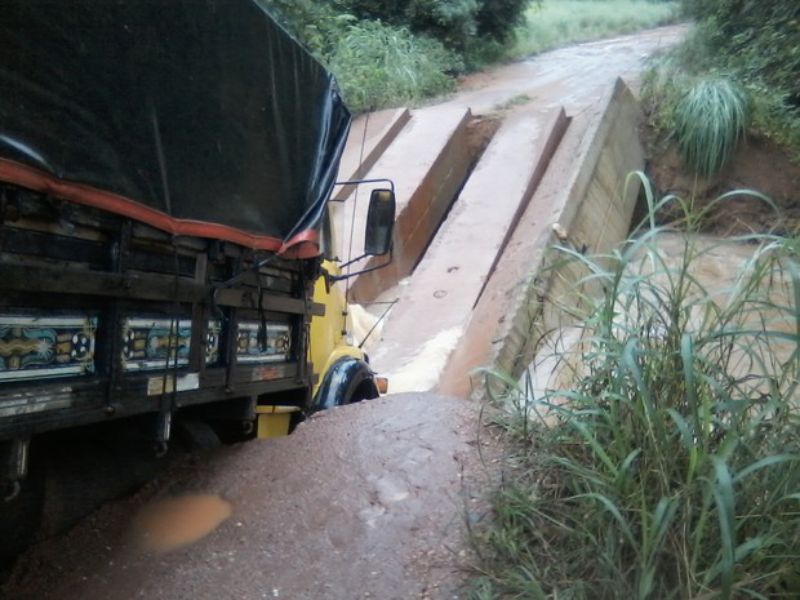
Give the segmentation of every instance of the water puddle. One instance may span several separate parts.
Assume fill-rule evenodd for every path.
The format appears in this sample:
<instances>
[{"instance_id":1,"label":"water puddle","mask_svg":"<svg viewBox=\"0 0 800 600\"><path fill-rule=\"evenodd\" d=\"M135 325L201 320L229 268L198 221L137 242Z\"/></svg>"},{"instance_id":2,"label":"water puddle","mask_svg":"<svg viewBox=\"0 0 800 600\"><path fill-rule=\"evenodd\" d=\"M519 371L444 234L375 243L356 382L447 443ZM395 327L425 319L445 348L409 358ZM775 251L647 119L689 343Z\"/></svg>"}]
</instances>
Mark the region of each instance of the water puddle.
<instances>
[{"instance_id":1,"label":"water puddle","mask_svg":"<svg viewBox=\"0 0 800 600\"><path fill-rule=\"evenodd\" d=\"M195 543L210 534L232 515L233 508L230 503L214 495L190 495L159 500L145 506L133 520L132 527L134 543L139 549L149 553L164 554Z\"/></svg>"}]
</instances>

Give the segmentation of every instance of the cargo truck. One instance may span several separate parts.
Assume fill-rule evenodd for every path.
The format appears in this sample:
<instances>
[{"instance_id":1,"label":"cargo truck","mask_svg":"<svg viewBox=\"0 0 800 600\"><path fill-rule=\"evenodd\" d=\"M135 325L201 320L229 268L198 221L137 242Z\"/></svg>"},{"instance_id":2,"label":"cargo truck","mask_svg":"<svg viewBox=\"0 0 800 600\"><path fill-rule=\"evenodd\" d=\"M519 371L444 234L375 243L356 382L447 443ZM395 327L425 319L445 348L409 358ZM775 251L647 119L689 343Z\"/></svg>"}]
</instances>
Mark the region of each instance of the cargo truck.
<instances>
[{"instance_id":1,"label":"cargo truck","mask_svg":"<svg viewBox=\"0 0 800 600\"><path fill-rule=\"evenodd\" d=\"M347 305L335 282L342 278L325 235L329 227L327 207L351 121L333 77L273 20L255 0L116 0L100 3L93 0L6 0L0 18L0 278L0 480L7 507L18 494L39 437L55 431L114 423L142 429L158 453L166 452L175 422L203 423L232 439L274 435L291 416L377 396L379 388L364 353L348 343L345 329ZM364 256L390 255L394 214L394 186L388 185L371 196Z\"/></svg>"}]
</instances>

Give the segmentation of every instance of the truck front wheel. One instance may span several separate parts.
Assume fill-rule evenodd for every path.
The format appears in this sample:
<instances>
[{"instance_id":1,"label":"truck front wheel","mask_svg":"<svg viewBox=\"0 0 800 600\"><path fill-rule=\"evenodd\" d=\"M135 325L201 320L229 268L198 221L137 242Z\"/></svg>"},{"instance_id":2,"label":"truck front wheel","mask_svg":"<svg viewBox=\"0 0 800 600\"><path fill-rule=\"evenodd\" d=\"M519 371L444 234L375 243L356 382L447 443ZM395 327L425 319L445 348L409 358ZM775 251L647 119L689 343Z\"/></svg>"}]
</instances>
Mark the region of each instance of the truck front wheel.
<instances>
[{"instance_id":1,"label":"truck front wheel","mask_svg":"<svg viewBox=\"0 0 800 600\"><path fill-rule=\"evenodd\" d=\"M339 361L332 366L326 374L315 399L314 406L315 411L327 409L333 407L379 397L379 392L374 379L374 374L367 363L361 360L353 358L347 358Z\"/></svg>"}]
</instances>

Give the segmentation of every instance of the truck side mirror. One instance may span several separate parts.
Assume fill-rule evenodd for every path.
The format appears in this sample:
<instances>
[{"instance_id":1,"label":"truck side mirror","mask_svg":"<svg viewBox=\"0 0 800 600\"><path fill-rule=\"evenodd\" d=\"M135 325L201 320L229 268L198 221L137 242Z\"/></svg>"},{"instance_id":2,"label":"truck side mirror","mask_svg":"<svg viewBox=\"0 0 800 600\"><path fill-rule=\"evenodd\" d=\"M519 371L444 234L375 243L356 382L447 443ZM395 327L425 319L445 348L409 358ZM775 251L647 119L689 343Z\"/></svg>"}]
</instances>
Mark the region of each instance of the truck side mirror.
<instances>
[{"instance_id":1,"label":"truck side mirror","mask_svg":"<svg viewBox=\"0 0 800 600\"><path fill-rule=\"evenodd\" d=\"M392 249L396 204L394 192L389 189L374 189L371 193L366 226L364 254L370 256L380 256L389 253Z\"/></svg>"}]
</instances>

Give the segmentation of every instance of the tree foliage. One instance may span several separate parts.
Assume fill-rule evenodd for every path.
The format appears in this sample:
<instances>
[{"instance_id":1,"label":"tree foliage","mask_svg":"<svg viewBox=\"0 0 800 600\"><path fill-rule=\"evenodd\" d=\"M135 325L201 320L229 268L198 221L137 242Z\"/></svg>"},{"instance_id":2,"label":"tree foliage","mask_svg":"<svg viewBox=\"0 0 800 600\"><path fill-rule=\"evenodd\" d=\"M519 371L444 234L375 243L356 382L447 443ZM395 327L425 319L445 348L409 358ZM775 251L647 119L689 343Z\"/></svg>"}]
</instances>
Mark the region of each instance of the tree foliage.
<instances>
[{"instance_id":1,"label":"tree foliage","mask_svg":"<svg viewBox=\"0 0 800 600\"><path fill-rule=\"evenodd\" d=\"M485 41L506 41L513 35L514 27L521 22L530 0L336 0L337 4L344 9L361 18L378 19L397 25L405 25L415 32L430 35L442 40L451 48L462 50L470 46L476 38Z\"/></svg>"},{"instance_id":2,"label":"tree foliage","mask_svg":"<svg viewBox=\"0 0 800 600\"><path fill-rule=\"evenodd\" d=\"M733 81L745 91L749 101L752 126L756 131L784 145L800 159L800 69L800 2L780 0L681 0L685 13L696 20L696 26L679 47L657 61L655 66L645 78L644 92L645 100L650 103L657 123L666 130L675 130L676 105L699 80L724 78Z\"/></svg>"},{"instance_id":3,"label":"tree foliage","mask_svg":"<svg viewBox=\"0 0 800 600\"><path fill-rule=\"evenodd\" d=\"M781 0L684 0L684 6L688 13L701 22L707 42L717 57L729 67L737 71L742 78L751 83L759 82L772 86L785 95L785 100L794 107L800 107L800 90L797 85L800 75L800 2Z\"/></svg>"},{"instance_id":4,"label":"tree foliage","mask_svg":"<svg viewBox=\"0 0 800 600\"><path fill-rule=\"evenodd\" d=\"M332 50L335 42L345 31L352 17L341 14L328 4L312 0L256 0L282 23L284 27L313 53L324 62Z\"/></svg>"},{"instance_id":5,"label":"tree foliage","mask_svg":"<svg viewBox=\"0 0 800 600\"><path fill-rule=\"evenodd\" d=\"M451 74L463 71L463 62L458 53L447 49L439 36L413 33L401 19L393 19L400 12L388 3L375 2L376 9L385 9L385 13L354 13L346 9L344 1L326 2L319 0L257 0L271 13L322 62L336 75L346 101L352 111L360 112L400 103L412 103L427 97L449 91L455 82ZM365 12L369 3L364 3Z\"/></svg>"}]
</instances>

